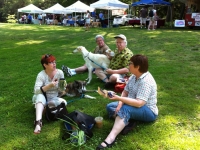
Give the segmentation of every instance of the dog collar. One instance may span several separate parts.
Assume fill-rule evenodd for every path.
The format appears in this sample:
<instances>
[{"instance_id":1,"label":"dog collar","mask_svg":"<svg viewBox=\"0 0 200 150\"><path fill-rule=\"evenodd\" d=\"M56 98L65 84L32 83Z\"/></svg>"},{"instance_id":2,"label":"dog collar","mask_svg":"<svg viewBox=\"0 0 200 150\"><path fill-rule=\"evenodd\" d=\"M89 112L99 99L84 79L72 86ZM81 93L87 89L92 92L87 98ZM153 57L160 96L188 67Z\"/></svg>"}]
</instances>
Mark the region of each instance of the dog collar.
<instances>
[{"instance_id":1,"label":"dog collar","mask_svg":"<svg viewBox=\"0 0 200 150\"><path fill-rule=\"evenodd\" d=\"M88 57L90 52L88 52L87 56L84 56L84 58Z\"/></svg>"}]
</instances>

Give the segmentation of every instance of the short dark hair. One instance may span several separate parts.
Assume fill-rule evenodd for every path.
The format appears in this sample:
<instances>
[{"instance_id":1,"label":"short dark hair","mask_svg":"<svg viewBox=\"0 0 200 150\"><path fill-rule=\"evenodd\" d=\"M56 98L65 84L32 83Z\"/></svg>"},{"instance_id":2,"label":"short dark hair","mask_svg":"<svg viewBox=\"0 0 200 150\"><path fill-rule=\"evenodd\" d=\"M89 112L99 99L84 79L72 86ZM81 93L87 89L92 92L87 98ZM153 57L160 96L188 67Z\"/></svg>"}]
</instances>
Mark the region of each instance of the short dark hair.
<instances>
[{"instance_id":1,"label":"short dark hair","mask_svg":"<svg viewBox=\"0 0 200 150\"><path fill-rule=\"evenodd\" d=\"M144 73L148 71L148 60L147 56L139 54L135 54L137 55L133 55L130 59L131 62L133 63L134 67L138 67L139 65L139 71L142 73Z\"/></svg>"},{"instance_id":2,"label":"short dark hair","mask_svg":"<svg viewBox=\"0 0 200 150\"><path fill-rule=\"evenodd\" d=\"M44 65L45 64L49 65L47 64L54 61L55 61L56 58L54 58L56 57L50 54L45 54L47 55L43 55L41 59L41 63L44 69L46 69Z\"/></svg>"}]
</instances>

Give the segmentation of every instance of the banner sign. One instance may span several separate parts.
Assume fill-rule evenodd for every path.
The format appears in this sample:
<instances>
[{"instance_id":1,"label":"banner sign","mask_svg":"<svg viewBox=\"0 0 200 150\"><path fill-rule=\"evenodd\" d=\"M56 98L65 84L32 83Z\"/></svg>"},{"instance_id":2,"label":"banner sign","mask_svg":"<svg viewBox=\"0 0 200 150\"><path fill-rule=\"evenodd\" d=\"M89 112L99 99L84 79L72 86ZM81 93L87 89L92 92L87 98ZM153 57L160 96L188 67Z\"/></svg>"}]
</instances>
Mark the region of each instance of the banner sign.
<instances>
[{"instance_id":1,"label":"banner sign","mask_svg":"<svg viewBox=\"0 0 200 150\"><path fill-rule=\"evenodd\" d=\"M192 18L196 20L194 21L200 21L200 13L192 13L191 19Z\"/></svg>"},{"instance_id":2,"label":"banner sign","mask_svg":"<svg viewBox=\"0 0 200 150\"><path fill-rule=\"evenodd\" d=\"M112 16L117 15L124 15L125 10L121 9L117 10L112 10Z\"/></svg>"},{"instance_id":3,"label":"banner sign","mask_svg":"<svg viewBox=\"0 0 200 150\"><path fill-rule=\"evenodd\" d=\"M185 20L175 20L174 26L177 27L185 27Z\"/></svg>"}]
</instances>

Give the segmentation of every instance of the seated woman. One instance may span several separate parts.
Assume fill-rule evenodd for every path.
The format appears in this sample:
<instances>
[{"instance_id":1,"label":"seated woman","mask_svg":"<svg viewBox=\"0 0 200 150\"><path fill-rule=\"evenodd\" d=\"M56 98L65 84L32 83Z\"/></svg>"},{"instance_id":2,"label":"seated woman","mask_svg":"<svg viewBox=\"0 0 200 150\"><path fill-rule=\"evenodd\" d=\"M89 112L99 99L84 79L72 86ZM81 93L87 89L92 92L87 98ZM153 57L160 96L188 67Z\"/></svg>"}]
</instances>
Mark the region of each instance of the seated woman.
<instances>
[{"instance_id":1,"label":"seated woman","mask_svg":"<svg viewBox=\"0 0 200 150\"><path fill-rule=\"evenodd\" d=\"M157 103L157 86L155 81L153 77L149 71L148 73L148 60L146 56L142 55L135 55L131 57L129 65L129 69L132 74L124 90L121 95L122 96L114 95L109 99L116 102L112 102L107 105L107 110L110 117L114 117L115 121L113 127L107 138L95 149L98 150L111 147L115 142L116 137L120 132L124 132L124 134L128 133L134 126L133 121L131 124L129 121L130 119L147 122L155 121L158 115L158 109L156 105Z\"/></svg>"},{"instance_id":2,"label":"seated woman","mask_svg":"<svg viewBox=\"0 0 200 150\"><path fill-rule=\"evenodd\" d=\"M34 88L34 95L32 100L35 105L36 113L36 119L34 122L35 128L34 132L35 134L39 134L41 132L42 122L42 115L44 108L47 104L47 101L49 105L57 106L63 102L67 105L67 102L63 99L58 97L57 98L59 89L58 86L58 82L60 78L64 78L64 74L62 70L56 68L56 58L52 55L45 54L47 55L43 55L41 59L41 64L44 70L41 71L37 76ZM47 100L45 97L42 92L46 92L46 94Z\"/></svg>"}]
</instances>

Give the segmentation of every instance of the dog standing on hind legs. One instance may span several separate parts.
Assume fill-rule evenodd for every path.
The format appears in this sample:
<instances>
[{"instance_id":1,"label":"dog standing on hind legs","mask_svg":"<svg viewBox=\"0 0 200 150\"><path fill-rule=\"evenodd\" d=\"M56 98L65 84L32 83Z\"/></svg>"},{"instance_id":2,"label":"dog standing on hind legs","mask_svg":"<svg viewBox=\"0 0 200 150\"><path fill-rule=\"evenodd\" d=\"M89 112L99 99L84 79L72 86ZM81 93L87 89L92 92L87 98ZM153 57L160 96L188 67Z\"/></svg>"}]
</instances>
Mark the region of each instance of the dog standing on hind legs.
<instances>
[{"instance_id":1,"label":"dog standing on hind legs","mask_svg":"<svg viewBox=\"0 0 200 150\"><path fill-rule=\"evenodd\" d=\"M85 47L81 46L77 47L73 52L73 53L80 52L82 53L83 58L85 61L86 65L88 69L88 78L85 80L88 80L87 84L89 84L91 82L92 78L92 72L93 68L103 68L101 69L106 70L108 67L110 63L110 61L106 55L102 54L95 54L88 51L87 50Z\"/></svg>"}]
</instances>

